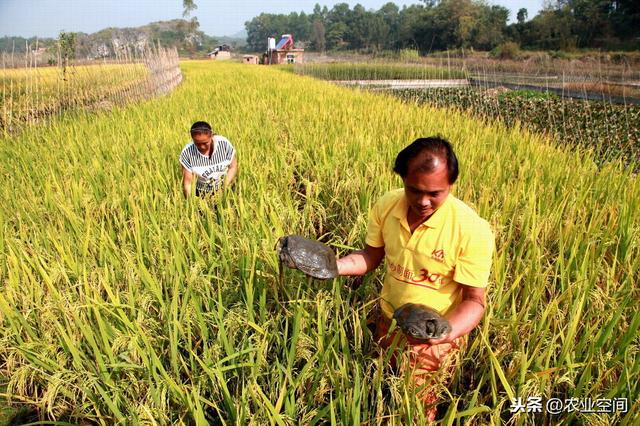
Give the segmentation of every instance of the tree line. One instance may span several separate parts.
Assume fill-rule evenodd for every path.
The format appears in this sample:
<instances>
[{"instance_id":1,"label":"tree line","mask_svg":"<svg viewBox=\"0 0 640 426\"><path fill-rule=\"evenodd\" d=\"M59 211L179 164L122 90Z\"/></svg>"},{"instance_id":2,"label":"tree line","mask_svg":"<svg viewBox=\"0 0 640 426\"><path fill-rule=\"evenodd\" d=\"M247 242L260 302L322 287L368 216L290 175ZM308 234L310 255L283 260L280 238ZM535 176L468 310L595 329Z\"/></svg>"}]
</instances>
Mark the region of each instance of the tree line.
<instances>
[{"instance_id":1,"label":"tree line","mask_svg":"<svg viewBox=\"0 0 640 426\"><path fill-rule=\"evenodd\" d=\"M68 45L73 47L73 55L68 56L73 59L92 59L113 58L121 51L128 49L136 55L152 45L159 44L164 47L176 47L182 56L201 56L209 52L219 43L230 42L227 38L215 38L207 35L199 29L199 24L196 18L190 20L180 19L155 22L143 26L132 28L107 28L91 34L79 32L61 32L57 39L33 37L29 38L17 37L0 37L0 52L22 54L28 50L34 52L38 49L46 49L45 56L55 63L59 56L65 56L64 49Z\"/></svg>"},{"instance_id":2,"label":"tree line","mask_svg":"<svg viewBox=\"0 0 640 426\"><path fill-rule=\"evenodd\" d=\"M555 50L576 48L629 49L640 49L640 0L552 0L530 20L527 9L521 8L517 13L516 22L508 24L509 10L502 6L488 4L481 0L424 0L420 3L400 8L390 1L378 10L366 10L360 3L352 8L346 3L340 3L330 8L316 4L312 13L269 14L263 13L246 22L248 50L265 51L267 37L278 37L284 33L290 33L308 49L319 51L332 50L394 50L406 48L416 49L423 53L440 50L467 48L479 50L490 50L505 42L516 42L521 48Z\"/></svg>"}]
</instances>

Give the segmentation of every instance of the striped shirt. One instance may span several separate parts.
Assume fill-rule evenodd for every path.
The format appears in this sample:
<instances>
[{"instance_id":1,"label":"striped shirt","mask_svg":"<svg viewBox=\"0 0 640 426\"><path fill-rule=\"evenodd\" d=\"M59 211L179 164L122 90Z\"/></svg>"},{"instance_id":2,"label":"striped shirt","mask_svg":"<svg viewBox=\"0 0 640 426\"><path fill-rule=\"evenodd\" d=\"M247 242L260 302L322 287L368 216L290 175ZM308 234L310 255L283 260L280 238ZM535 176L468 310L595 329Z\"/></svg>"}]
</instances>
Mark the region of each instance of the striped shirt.
<instances>
[{"instance_id":1,"label":"striped shirt","mask_svg":"<svg viewBox=\"0 0 640 426\"><path fill-rule=\"evenodd\" d=\"M179 160L182 166L197 176L196 189L200 193L216 191L221 188L230 165L235 155L235 150L231 143L224 137L219 135L213 135L213 154L209 157L201 154L193 142L188 143L183 149L180 155Z\"/></svg>"}]
</instances>

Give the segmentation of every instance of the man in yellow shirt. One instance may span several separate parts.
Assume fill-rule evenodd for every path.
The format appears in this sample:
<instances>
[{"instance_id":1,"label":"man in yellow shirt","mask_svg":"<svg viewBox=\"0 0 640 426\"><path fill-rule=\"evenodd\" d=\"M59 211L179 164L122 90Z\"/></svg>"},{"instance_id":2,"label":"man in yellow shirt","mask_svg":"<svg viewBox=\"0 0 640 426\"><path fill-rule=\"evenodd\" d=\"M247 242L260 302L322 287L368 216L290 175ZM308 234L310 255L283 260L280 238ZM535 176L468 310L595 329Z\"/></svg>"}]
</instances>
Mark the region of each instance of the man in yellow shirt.
<instances>
[{"instance_id":1,"label":"man in yellow shirt","mask_svg":"<svg viewBox=\"0 0 640 426\"><path fill-rule=\"evenodd\" d=\"M393 169L402 179L404 187L387 193L378 200L370 213L364 249L350 254L337 262L339 275L363 275L375 269L386 258L386 272L380 299L381 314L376 322L375 338L384 349L390 345L393 336L387 336L393 312L406 303L416 303L429 306L445 316L451 325L450 333L438 339L422 341L402 336L407 348L415 384L420 387L427 382L429 373L450 366L452 357L464 342L464 337L479 324L485 309L485 291L488 281L494 246L494 237L489 225L469 207L449 193L458 176L458 161L449 142L438 137L419 138L399 153ZM432 390L423 389L419 395L425 405L427 418L435 420L436 411L433 405L437 398Z\"/></svg>"}]
</instances>

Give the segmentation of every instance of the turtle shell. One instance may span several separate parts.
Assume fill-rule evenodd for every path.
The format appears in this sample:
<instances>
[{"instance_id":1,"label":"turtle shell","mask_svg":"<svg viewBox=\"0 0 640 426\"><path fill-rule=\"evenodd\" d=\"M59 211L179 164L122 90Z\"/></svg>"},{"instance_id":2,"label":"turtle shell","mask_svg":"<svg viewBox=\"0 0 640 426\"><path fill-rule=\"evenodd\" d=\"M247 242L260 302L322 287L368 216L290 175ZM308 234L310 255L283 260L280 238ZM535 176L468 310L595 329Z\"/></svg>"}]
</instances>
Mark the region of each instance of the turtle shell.
<instances>
[{"instance_id":1,"label":"turtle shell","mask_svg":"<svg viewBox=\"0 0 640 426\"><path fill-rule=\"evenodd\" d=\"M328 279L338 277L337 265L334 252L327 246L317 241L311 240L298 235L288 235L280 238L276 247L280 263L285 265L290 268L297 269L313 277L321 279Z\"/></svg>"},{"instance_id":2,"label":"turtle shell","mask_svg":"<svg viewBox=\"0 0 640 426\"><path fill-rule=\"evenodd\" d=\"M403 305L395 311L393 317L404 334L417 340L437 339L442 337L451 331L451 326L447 319L443 317L434 309L422 304L407 303Z\"/></svg>"}]
</instances>

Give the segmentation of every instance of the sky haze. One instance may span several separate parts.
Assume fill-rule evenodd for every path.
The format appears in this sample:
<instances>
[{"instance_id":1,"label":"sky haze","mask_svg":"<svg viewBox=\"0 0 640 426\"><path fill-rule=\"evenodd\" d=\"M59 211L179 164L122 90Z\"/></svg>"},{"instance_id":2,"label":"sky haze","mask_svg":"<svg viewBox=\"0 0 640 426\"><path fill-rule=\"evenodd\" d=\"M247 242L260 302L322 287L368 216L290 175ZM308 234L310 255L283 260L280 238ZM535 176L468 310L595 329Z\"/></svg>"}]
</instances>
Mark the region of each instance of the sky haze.
<instances>
[{"instance_id":1,"label":"sky haze","mask_svg":"<svg viewBox=\"0 0 640 426\"><path fill-rule=\"evenodd\" d=\"M182 18L182 0L0 0L0 36L45 37L57 37L60 31L66 31L92 33L108 27L135 27L158 21ZM198 18L201 30L212 36L233 35L244 30L244 23L263 12L270 13L281 13L300 12L311 13L315 4L325 5L330 9L335 3L347 3L352 7L359 3L368 9L377 10L389 0L334 1L308 0L281 0L267 1L245 0L225 1L195 0L198 7L191 15ZM489 3L502 5L511 10L510 19L514 20L518 9L526 7L531 18L541 9L543 0L496 0ZM393 2L400 6L420 3L416 0L405 2Z\"/></svg>"}]
</instances>

